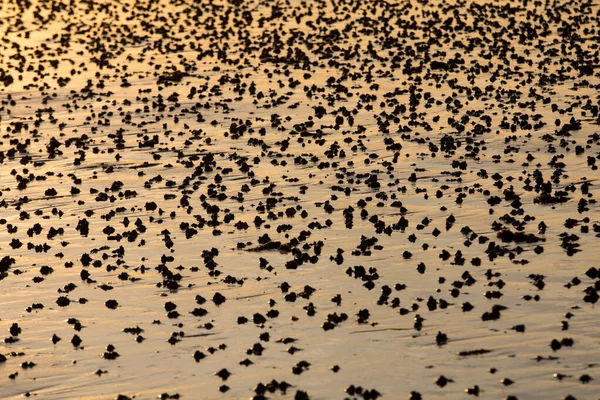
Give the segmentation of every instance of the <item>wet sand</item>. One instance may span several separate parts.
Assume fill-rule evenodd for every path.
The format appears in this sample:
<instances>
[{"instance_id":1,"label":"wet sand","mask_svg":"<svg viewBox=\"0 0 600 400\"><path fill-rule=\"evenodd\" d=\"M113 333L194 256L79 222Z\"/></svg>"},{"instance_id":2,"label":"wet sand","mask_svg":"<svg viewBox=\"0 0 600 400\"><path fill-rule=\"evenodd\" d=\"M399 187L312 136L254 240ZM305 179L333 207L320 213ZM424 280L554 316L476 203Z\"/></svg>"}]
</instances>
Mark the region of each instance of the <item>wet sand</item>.
<instances>
[{"instance_id":1,"label":"wet sand","mask_svg":"<svg viewBox=\"0 0 600 400\"><path fill-rule=\"evenodd\" d=\"M596 362L600 359L597 303L600 274L597 253L600 219L595 197L598 193L600 69L598 49L600 5L596 2L205 1L30 1L3 2L0 11L0 309L0 398L81 399L247 399L595 399L600 395Z\"/></svg>"}]
</instances>

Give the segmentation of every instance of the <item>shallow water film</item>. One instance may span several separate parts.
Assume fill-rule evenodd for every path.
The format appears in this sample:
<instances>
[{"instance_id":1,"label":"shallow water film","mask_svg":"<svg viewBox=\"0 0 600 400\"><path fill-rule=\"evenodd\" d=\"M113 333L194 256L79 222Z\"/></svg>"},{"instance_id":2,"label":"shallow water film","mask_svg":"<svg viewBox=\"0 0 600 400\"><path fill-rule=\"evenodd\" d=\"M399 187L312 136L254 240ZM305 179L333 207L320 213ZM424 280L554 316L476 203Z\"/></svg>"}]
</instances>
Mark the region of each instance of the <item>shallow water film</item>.
<instances>
[{"instance_id":1,"label":"shallow water film","mask_svg":"<svg viewBox=\"0 0 600 400\"><path fill-rule=\"evenodd\" d=\"M597 203L600 156L600 8L599 1L165 0L3 0L0 11L0 344L0 398L79 399L495 399L600 399L599 256L600 216Z\"/></svg>"}]
</instances>

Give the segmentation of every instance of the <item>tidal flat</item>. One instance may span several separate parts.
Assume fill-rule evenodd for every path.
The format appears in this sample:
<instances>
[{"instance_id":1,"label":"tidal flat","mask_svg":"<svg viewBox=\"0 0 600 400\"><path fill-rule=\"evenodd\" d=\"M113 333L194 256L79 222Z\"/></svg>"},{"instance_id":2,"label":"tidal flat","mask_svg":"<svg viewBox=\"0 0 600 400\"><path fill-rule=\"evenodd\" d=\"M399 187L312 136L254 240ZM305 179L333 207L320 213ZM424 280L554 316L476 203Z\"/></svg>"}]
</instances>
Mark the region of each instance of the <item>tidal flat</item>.
<instances>
[{"instance_id":1,"label":"tidal flat","mask_svg":"<svg viewBox=\"0 0 600 400\"><path fill-rule=\"evenodd\" d=\"M0 399L350 399L541 399L600 399L599 258L600 218L597 201L600 157L600 5L599 1L169 0L4 0L0 7L0 338Z\"/></svg>"}]
</instances>

